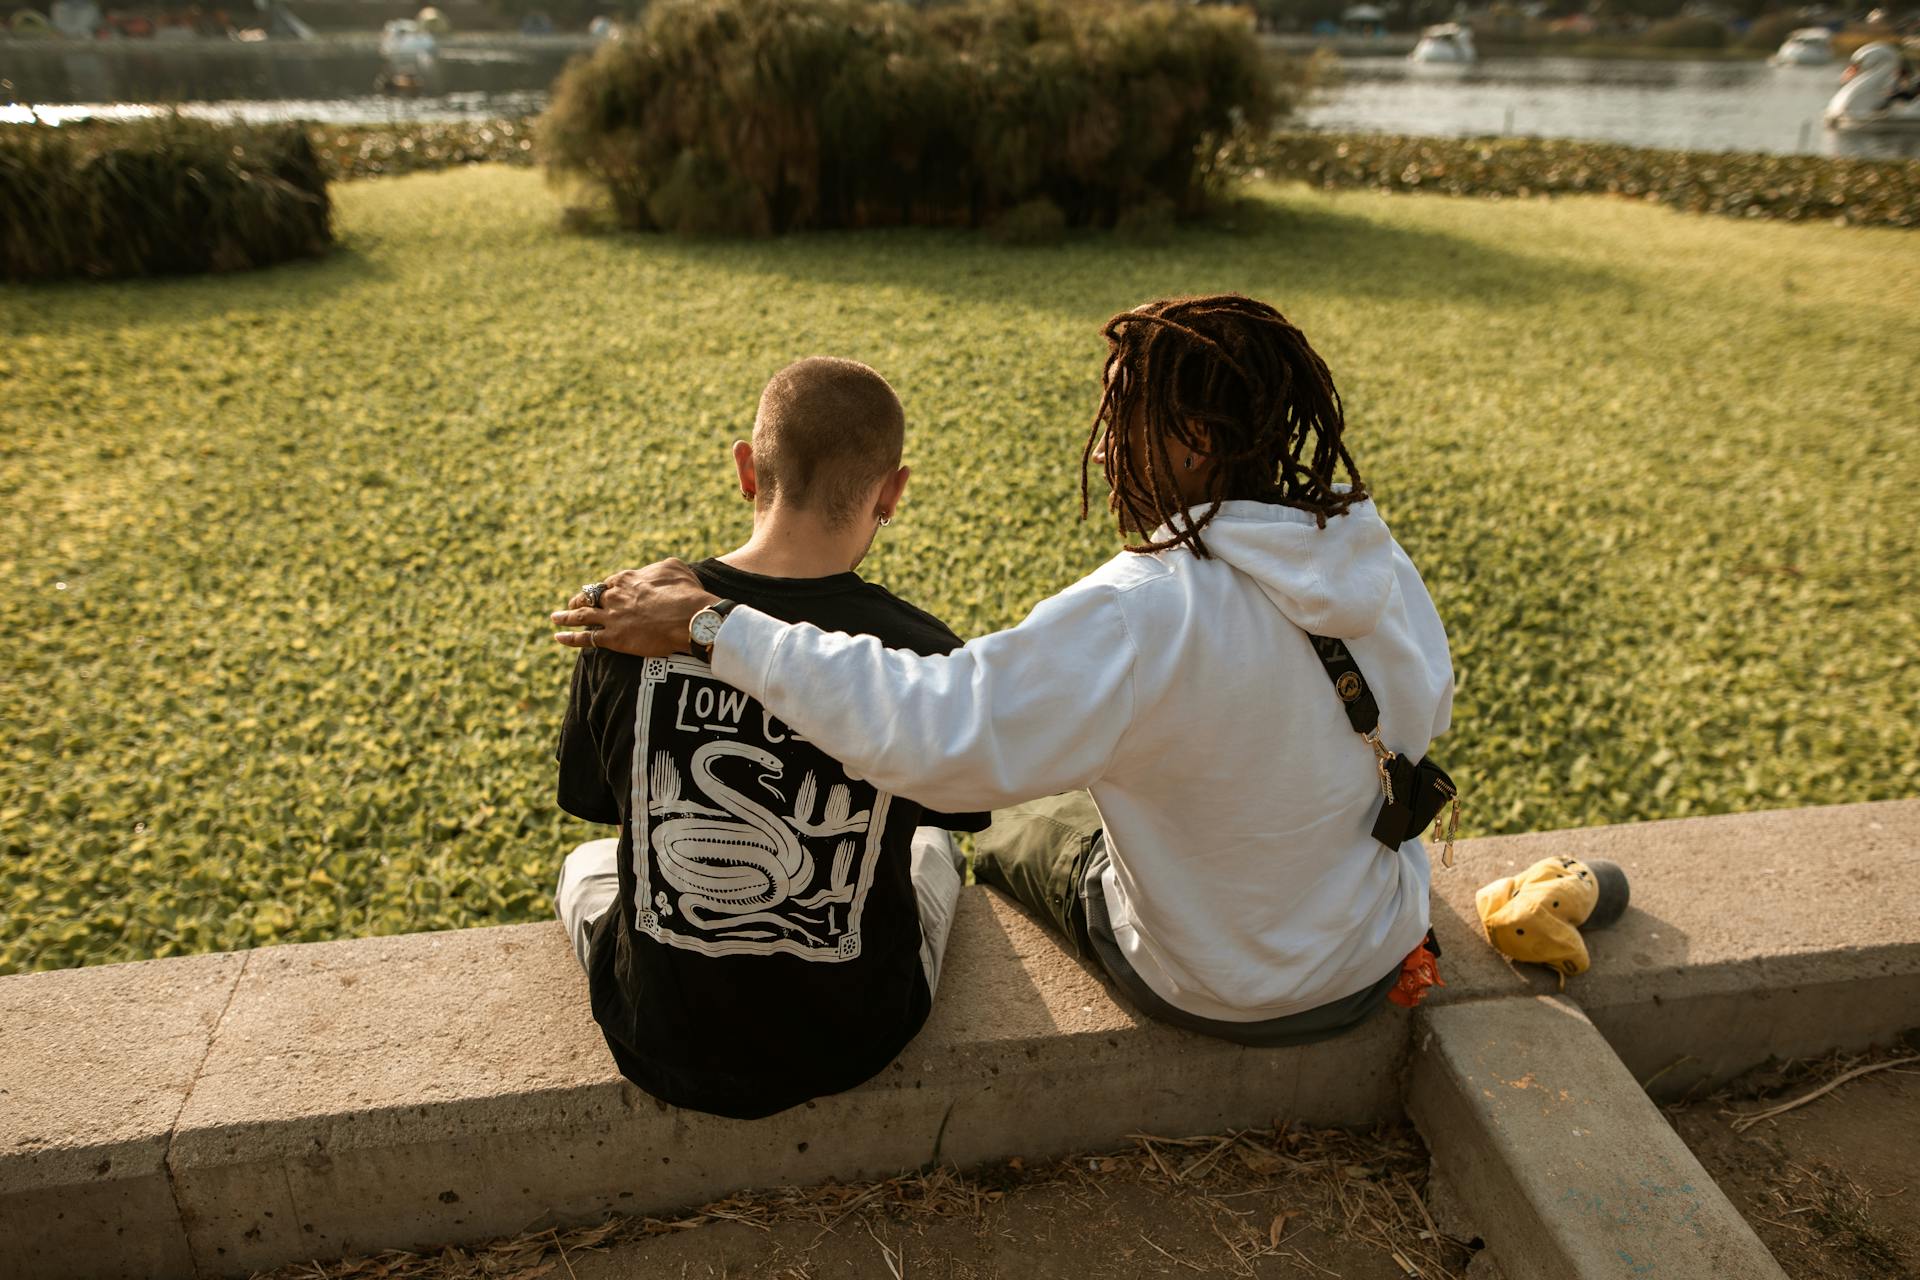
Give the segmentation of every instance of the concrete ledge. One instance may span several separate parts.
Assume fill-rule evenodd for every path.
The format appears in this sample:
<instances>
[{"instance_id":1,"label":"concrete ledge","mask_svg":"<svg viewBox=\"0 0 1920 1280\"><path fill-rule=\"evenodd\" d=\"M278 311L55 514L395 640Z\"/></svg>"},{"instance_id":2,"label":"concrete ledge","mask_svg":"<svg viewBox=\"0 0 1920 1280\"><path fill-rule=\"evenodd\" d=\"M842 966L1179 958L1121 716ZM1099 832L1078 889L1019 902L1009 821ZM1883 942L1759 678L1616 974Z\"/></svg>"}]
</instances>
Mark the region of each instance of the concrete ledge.
<instances>
[{"instance_id":1,"label":"concrete ledge","mask_svg":"<svg viewBox=\"0 0 1920 1280\"><path fill-rule=\"evenodd\" d=\"M189 1248L165 1167L170 1139L244 962L239 955L220 954L99 968L30 974L0 979L0 1239L8 1275L149 1277L190 1274Z\"/></svg>"},{"instance_id":2,"label":"concrete ledge","mask_svg":"<svg viewBox=\"0 0 1920 1280\"><path fill-rule=\"evenodd\" d=\"M1805 1057L1887 1041L1920 1023L1920 914L1913 907L1909 887L1920 883L1920 799L1721 816L1485 839L1462 844L1454 873L1435 872L1435 926L1448 950L1444 968L1475 965L1473 982L1442 994L1442 1001L1481 998L1494 987L1484 967L1504 967L1533 994L1557 991L1555 976L1539 966L1512 966L1486 945L1472 900L1479 886L1551 855L1609 858L1628 868L1633 906L1615 926L1587 936L1594 967L1565 987L1632 1071L1662 1099L1724 1081L1768 1059Z\"/></svg>"},{"instance_id":3,"label":"concrete ledge","mask_svg":"<svg viewBox=\"0 0 1920 1280\"><path fill-rule=\"evenodd\" d=\"M1543 996L1437 1007L1422 1012L1406 1105L1432 1151L1435 1169L1474 1220L1486 1224L1487 1246L1503 1272L1510 1276L1626 1280L1653 1275L1720 1280L1786 1280L1784 1272L1579 1009L1565 999Z\"/></svg>"},{"instance_id":4,"label":"concrete ledge","mask_svg":"<svg viewBox=\"0 0 1920 1280\"><path fill-rule=\"evenodd\" d=\"M665 1108L617 1077L587 1011L586 986L558 927L546 924L261 950L250 959L175 1133L169 1162L197 1269L211 1276L394 1245L443 1243L624 1211L653 1212L759 1185L890 1175L939 1157L967 1163L1120 1142L1129 1131L1201 1132L1302 1114L1319 1123L1369 1124L1399 1114L1397 1074L1408 1042L1408 1019L1396 1010L1354 1038L1290 1053L1258 1053L1140 1021L1005 899L984 891L968 893L951 942L939 1013L890 1070L861 1088L752 1123Z\"/></svg>"},{"instance_id":5,"label":"concrete ledge","mask_svg":"<svg viewBox=\"0 0 1920 1280\"><path fill-rule=\"evenodd\" d=\"M1011 904L982 889L962 898L936 1016L891 1069L861 1088L755 1123L666 1109L618 1078L589 1015L584 980L554 923L341 942L0 979L0 1237L27 1240L19 1276L213 1276L385 1247L445 1244L619 1212L661 1211L749 1187L893 1174L939 1157L965 1164L1119 1144L1131 1131L1207 1132L1286 1119L1355 1126L1398 1117L1414 1020L1395 1008L1351 1036L1305 1049L1252 1051L1143 1022ZM1642 1078L1688 1053L1699 1063L1662 1077L1662 1086L1739 1071L1775 1054L1815 1052L1877 1038L1919 1019L1920 918L1901 909L1920 859L1920 801L1482 840L1461 845L1458 870L1436 873L1435 925L1447 950L1435 1011L1551 990L1551 976L1508 966L1482 940L1470 899L1482 882L1552 852L1605 853L1633 874L1636 910L1594 942L1596 968L1568 988ZM1857 895L1843 912L1830 909L1828 891L1852 883L1901 890Z\"/></svg>"}]
</instances>

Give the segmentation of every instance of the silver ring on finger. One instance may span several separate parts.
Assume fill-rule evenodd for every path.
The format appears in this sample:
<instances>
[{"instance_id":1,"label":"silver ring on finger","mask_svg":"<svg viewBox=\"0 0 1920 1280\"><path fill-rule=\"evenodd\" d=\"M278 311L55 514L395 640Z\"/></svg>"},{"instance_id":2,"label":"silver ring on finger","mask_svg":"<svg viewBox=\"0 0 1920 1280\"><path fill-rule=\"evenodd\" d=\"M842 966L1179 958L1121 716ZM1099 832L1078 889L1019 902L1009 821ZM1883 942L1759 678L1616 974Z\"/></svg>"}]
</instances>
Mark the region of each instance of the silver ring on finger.
<instances>
[{"instance_id":1,"label":"silver ring on finger","mask_svg":"<svg viewBox=\"0 0 1920 1280\"><path fill-rule=\"evenodd\" d=\"M587 584L580 589L587 597L591 608L598 609L602 608L602 601L608 585L604 581Z\"/></svg>"},{"instance_id":2,"label":"silver ring on finger","mask_svg":"<svg viewBox=\"0 0 1920 1280\"><path fill-rule=\"evenodd\" d=\"M589 630L587 633L589 640L589 648L597 650L597 632L594 630Z\"/></svg>"}]
</instances>

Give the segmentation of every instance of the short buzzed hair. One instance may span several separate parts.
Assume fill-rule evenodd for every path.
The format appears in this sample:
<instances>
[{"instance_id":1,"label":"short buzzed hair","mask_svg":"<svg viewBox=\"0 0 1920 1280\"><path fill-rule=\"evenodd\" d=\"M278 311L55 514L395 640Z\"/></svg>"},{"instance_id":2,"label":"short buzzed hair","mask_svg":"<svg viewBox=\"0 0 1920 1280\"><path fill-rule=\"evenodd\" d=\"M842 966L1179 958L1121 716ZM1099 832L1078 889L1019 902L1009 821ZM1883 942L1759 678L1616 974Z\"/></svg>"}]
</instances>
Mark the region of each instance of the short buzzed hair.
<instances>
[{"instance_id":1,"label":"short buzzed hair","mask_svg":"<svg viewBox=\"0 0 1920 1280\"><path fill-rule=\"evenodd\" d=\"M870 487L900 465L904 436L904 411L891 386L872 368L856 361L831 357L809 357L785 366L767 383L760 398L753 433L755 470L763 496L822 514L832 525L844 525L858 516L857 508Z\"/></svg>"}]
</instances>

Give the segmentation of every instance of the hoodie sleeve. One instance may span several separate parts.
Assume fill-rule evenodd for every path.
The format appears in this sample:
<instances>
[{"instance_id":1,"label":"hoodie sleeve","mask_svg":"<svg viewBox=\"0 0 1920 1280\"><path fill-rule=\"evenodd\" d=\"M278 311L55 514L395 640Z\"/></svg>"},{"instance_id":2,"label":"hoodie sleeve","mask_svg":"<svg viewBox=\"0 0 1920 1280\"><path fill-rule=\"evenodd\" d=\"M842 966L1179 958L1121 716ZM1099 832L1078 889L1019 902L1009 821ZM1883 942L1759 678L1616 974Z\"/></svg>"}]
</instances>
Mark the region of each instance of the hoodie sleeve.
<instances>
[{"instance_id":1,"label":"hoodie sleeve","mask_svg":"<svg viewBox=\"0 0 1920 1280\"><path fill-rule=\"evenodd\" d=\"M885 648L877 639L825 632L809 624L787 624L745 606L730 612L714 648L713 670L842 763L849 773L933 809L951 812L995 808L1089 785L1102 775L1133 718L1137 656L1115 589L1081 584L1039 604L1019 626L977 639L947 655L925 656Z\"/></svg>"}]
</instances>

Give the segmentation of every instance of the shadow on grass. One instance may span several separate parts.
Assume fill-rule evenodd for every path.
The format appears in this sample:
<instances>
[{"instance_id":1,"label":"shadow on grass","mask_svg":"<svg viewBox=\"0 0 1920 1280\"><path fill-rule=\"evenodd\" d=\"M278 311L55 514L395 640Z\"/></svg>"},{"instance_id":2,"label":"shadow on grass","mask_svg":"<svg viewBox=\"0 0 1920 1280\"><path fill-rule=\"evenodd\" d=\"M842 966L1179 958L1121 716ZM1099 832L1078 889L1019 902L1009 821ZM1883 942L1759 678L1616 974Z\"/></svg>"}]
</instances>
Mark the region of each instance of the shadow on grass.
<instances>
[{"instance_id":1,"label":"shadow on grass","mask_svg":"<svg viewBox=\"0 0 1920 1280\"><path fill-rule=\"evenodd\" d=\"M1135 301L1173 294L1237 290L1267 296L1284 307L1289 294L1334 294L1402 301L1512 306L1541 304L1615 285L1618 278L1598 267L1530 255L1522 249L1438 230L1414 227L1313 201L1248 196L1153 243L1101 231L1074 232L1053 246L1010 246L977 231L910 228L804 233L764 241L684 240L647 234L632 241L695 270L758 275L775 291L784 283L858 294L861 289L905 289L962 303L1003 305L1075 316L1111 309L1117 296Z\"/></svg>"},{"instance_id":2,"label":"shadow on grass","mask_svg":"<svg viewBox=\"0 0 1920 1280\"><path fill-rule=\"evenodd\" d=\"M71 280L6 286L9 295L27 305L14 312L0 307L0 331L25 335L66 329L77 323L129 324L130 299L139 299L141 314L170 325L236 316L305 310L323 298L388 278L392 273L352 242L342 242L320 257L295 259L248 271L96 280Z\"/></svg>"}]
</instances>

